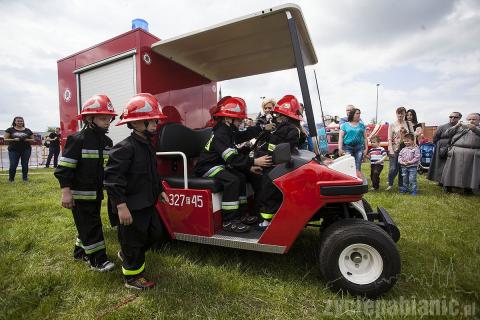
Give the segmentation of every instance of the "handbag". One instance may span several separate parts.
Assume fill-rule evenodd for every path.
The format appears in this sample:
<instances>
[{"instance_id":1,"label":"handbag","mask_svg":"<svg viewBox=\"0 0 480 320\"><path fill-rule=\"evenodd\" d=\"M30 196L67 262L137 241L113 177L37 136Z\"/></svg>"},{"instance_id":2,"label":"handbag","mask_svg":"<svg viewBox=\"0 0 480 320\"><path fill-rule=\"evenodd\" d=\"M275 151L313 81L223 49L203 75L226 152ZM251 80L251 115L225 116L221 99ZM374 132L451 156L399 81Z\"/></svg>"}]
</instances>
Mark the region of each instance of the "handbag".
<instances>
[{"instance_id":1,"label":"handbag","mask_svg":"<svg viewBox=\"0 0 480 320\"><path fill-rule=\"evenodd\" d=\"M458 141L463 135L467 133L468 130L465 130L453 141L452 142L453 136L450 138L446 146L443 146L439 148L439 157L442 159L447 159L449 150L450 150L454 143Z\"/></svg>"},{"instance_id":2,"label":"handbag","mask_svg":"<svg viewBox=\"0 0 480 320\"><path fill-rule=\"evenodd\" d=\"M442 159L446 159L448 155L449 147L449 145L445 145L447 146L443 146L439 148L439 157Z\"/></svg>"}]
</instances>

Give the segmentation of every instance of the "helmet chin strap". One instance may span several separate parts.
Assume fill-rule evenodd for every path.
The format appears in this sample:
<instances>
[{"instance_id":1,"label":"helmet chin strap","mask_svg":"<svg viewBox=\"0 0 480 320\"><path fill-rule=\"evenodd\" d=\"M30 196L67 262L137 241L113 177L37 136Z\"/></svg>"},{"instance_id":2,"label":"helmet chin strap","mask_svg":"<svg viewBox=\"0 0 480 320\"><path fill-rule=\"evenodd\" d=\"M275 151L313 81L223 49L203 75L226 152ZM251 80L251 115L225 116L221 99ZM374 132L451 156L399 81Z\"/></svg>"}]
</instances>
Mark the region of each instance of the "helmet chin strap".
<instances>
[{"instance_id":1,"label":"helmet chin strap","mask_svg":"<svg viewBox=\"0 0 480 320\"><path fill-rule=\"evenodd\" d=\"M91 122L85 121L84 120L85 126L83 127L88 127L92 128L95 132L102 134L105 134L109 132L107 127L107 129L105 129L100 127L92 120Z\"/></svg>"},{"instance_id":2,"label":"helmet chin strap","mask_svg":"<svg viewBox=\"0 0 480 320\"><path fill-rule=\"evenodd\" d=\"M135 128L132 129L137 132L142 134L147 140L150 140L155 136L156 132L153 133L149 131L148 131L147 127L148 128L149 121L144 121L144 125L145 127L142 131L138 130Z\"/></svg>"}]
</instances>

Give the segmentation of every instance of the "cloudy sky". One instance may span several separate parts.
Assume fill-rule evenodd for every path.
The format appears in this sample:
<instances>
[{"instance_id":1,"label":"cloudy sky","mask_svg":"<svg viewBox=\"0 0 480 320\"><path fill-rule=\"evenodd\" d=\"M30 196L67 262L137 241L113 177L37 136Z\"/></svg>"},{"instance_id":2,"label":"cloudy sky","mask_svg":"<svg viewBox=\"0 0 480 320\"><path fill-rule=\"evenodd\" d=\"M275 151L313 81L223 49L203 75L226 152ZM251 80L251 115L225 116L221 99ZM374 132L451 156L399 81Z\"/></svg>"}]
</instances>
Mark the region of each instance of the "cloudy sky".
<instances>
[{"instance_id":1,"label":"cloudy sky","mask_svg":"<svg viewBox=\"0 0 480 320\"><path fill-rule=\"evenodd\" d=\"M379 92L379 120L392 121L396 107L402 105L416 110L420 120L432 125L444 123L450 111L457 110L463 113L480 112L480 0L359 0L313 1L292 1L301 7L320 63L307 69L315 112L319 121L319 105L312 71L316 70L325 114L343 115L345 104L354 104L362 110L362 118L370 120L375 116L376 96L376 83L380 83ZM0 129L8 128L14 115L24 115L28 127L39 132L59 123L57 75L57 60L125 32L130 29L132 18L142 18L148 20L150 32L162 40L284 3L277 0L239 0L113 1L21 1L0 0L0 37L2 41L0 53ZM296 72L292 70L220 83L223 94L244 96L251 112L259 110L260 96L278 98L290 92L301 97Z\"/></svg>"}]
</instances>

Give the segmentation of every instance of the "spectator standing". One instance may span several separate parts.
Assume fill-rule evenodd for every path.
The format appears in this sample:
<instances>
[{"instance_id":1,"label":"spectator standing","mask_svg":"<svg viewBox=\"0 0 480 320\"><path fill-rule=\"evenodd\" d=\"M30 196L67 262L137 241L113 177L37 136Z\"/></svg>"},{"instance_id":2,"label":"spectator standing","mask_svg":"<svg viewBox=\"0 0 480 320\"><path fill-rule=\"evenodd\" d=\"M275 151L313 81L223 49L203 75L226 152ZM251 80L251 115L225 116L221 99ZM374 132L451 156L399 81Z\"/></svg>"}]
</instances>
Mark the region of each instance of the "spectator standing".
<instances>
[{"instance_id":1,"label":"spectator standing","mask_svg":"<svg viewBox=\"0 0 480 320\"><path fill-rule=\"evenodd\" d=\"M451 145L443 172L441 181L448 192L450 187L462 188L465 194L472 194L472 190L480 189L480 113L472 113L467 116L467 123L459 122L445 132L448 137L452 137L451 141Z\"/></svg>"},{"instance_id":2,"label":"spectator standing","mask_svg":"<svg viewBox=\"0 0 480 320\"><path fill-rule=\"evenodd\" d=\"M49 168L52 157L53 157L54 161L53 162L53 167L57 167L58 162L58 158L60 151L60 144L61 138L60 129L58 126L53 133L52 131L46 139L49 143L49 153L47 159L46 166L44 167Z\"/></svg>"},{"instance_id":3,"label":"spectator standing","mask_svg":"<svg viewBox=\"0 0 480 320\"><path fill-rule=\"evenodd\" d=\"M446 133L448 129L456 125L462 117L462 114L459 112L452 112L449 117L449 123L445 124L438 127L433 138L433 142L435 145L435 147L427 178L430 180L435 181L442 187L441 180L443 171L447 158L442 158L439 151L443 148L447 147L449 140L449 138Z\"/></svg>"},{"instance_id":4,"label":"spectator standing","mask_svg":"<svg viewBox=\"0 0 480 320\"><path fill-rule=\"evenodd\" d=\"M372 148L367 152L367 156L370 160L371 168L371 174L372 186L371 191L375 191L379 189L380 181L380 175L383 169L384 161L387 157L387 153L384 148L379 145L381 140L379 136L375 136L371 138Z\"/></svg>"},{"instance_id":5,"label":"spectator standing","mask_svg":"<svg viewBox=\"0 0 480 320\"><path fill-rule=\"evenodd\" d=\"M340 127L339 138L339 154L341 155L345 153L348 153L353 156L355 160L356 170L361 172L361 165L364 154L366 154L368 150L367 139L367 135L365 125L360 121L360 117L361 113L360 109L354 108L350 112L348 116L348 122L343 123Z\"/></svg>"},{"instance_id":6,"label":"spectator standing","mask_svg":"<svg viewBox=\"0 0 480 320\"><path fill-rule=\"evenodd\" d=\"M414 139L415 139L414 134L410 133L406 133L404 137L404 142L405 146L399 153L398 161L401 167L402 183L400 190L401 193L406 193L411 192L412 196L417 194L417 182L416 178L417 172L417 167L421 157L419 148L416 145Z\"/></svg>"},{"instance_id":7,"label":"spectator standing","mask_svg":"<svg viewBox=\"0 0 480 320\"><path fill-rule=\"evenodd\" d=\"M9 159L9 183L14 181L19 161L21 160L22 174L23 181L28 181L28 165L31 152L31 147L30 143L34 141L33 136L33 132L29 129L25 127L25 123L23 117L17 116L13 119L12 126L5 131L4 141L9 143L8 149Z\"/></svg>"},{"instance_id":8,"label":"spectator standing","mask_svg":"<svg viewBox=\"0 0 480 320\"><path fill-rule=\"evenodd\" d=\"M398 156L400 151L404 146L403 142L403 138L406 133L413 133L413 128L410 122L405 121L406 111L405 107L398 107L396 110L397 121L396 121L389 125L388 132L388 146L389 166L388 181L388 185L386 189L388 191L392 189L395 178L398 174L398 186L401 187L402 185L401 177L399 174Z\"/></svg>"}]
</instances>

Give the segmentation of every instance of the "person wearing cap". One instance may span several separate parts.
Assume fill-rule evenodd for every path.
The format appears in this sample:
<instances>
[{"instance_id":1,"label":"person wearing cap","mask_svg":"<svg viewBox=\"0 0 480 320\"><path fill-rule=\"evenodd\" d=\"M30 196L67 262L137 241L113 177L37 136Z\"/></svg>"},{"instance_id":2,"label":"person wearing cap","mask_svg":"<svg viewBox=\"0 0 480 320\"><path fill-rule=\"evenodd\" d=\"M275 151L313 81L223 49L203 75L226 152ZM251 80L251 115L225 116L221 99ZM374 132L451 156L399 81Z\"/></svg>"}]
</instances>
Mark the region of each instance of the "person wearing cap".
<instances>
[{"instance_id":1,"label":"person wearing cap","mask_svg":"<svg viewBox=\"0 0 480 320\"><path fill-rule=\"evenodd\" d=\"M277 126L275 130L270 136L268 142L264 147L264 152L271 156L277 145L283 143L289 143L291 153L298 152L298 147L306 140L306 135L301 128L302 112L302 107L294 95L287 95L279 100L273 111L276 118ZM282 194L280 190L276 188L268 174L271 169L265 169L263 175L261 192L259 197L260 209L260 215L263 221L259 225L257 229L264 230L268 227L274 215L281 205L282 199Z\"/></svg>"},{"instance_id":2,"label":"person wearing cap","mask_svg":"<svg viewBox=\"0 0 480 320\"><path fill-rule=\"evenodd\" d=\"M199 177L212 178L220 182L223 186L223 192L221 205L222 215L222 229L228 232L242 233L250 230L249 225L256 224L259 218L253 216L246 215L247 196L246 191L246 175L250 172L261 172L261 167L271 166L271 156L265 156L254 158L237 151L236 145L249 140L257 136L261 130L259 126L249 127L243 131L238 130L242 121L247 118L246 105L243 98L226 96L217 103L217 107L212 114L216 122L211 137L200 154L199 159L195 167L195 174Z\"/></svg>"},{"instance_id":3,"label":"person wearing cap","mask_svg":"<svg viewBox=\"0 0 480 320\"><path fill-rule=\"evenodd\" d=\"M111 270L115 265L107 257L100 213L103 196L103 185L104 165L108 158L108 152L112 145L112 140L106 134L112 121L116 115L108 96L98 94L93 96L84 103L78 119L83 121L84 126L81 131L68 136L63 154L54 173L59 182L62 191L61 202L62 206L72 210L74 220L78 233L73 255L74 259L86 261L93 270L102 272Z\"/></svg>"},{"instance_id":4,"label":"person wearing cap","mask_svg":"<svg viewBox=\"0 0 480 320\"><path fill-rule=\"evenodd\" d=\"M121 249L117 254L122 263L122 272L126 288L143 290L155 287L155 282L148 280L145 276L145 254L148 249L157 249L159 240L162 236L162 225L155 207L158 200L168 201L158 174L155 150L151 138L157 134L158 121L167 118L162 112L156 98L148 93L140 93L130 99L120 117L121 119L116 125L127 125L132 131L131 135L118 143L112 148L105 172L104 184L113 208L118 212L119 223L118 228L118 237Z\"/></svg>"}]
</instances>

